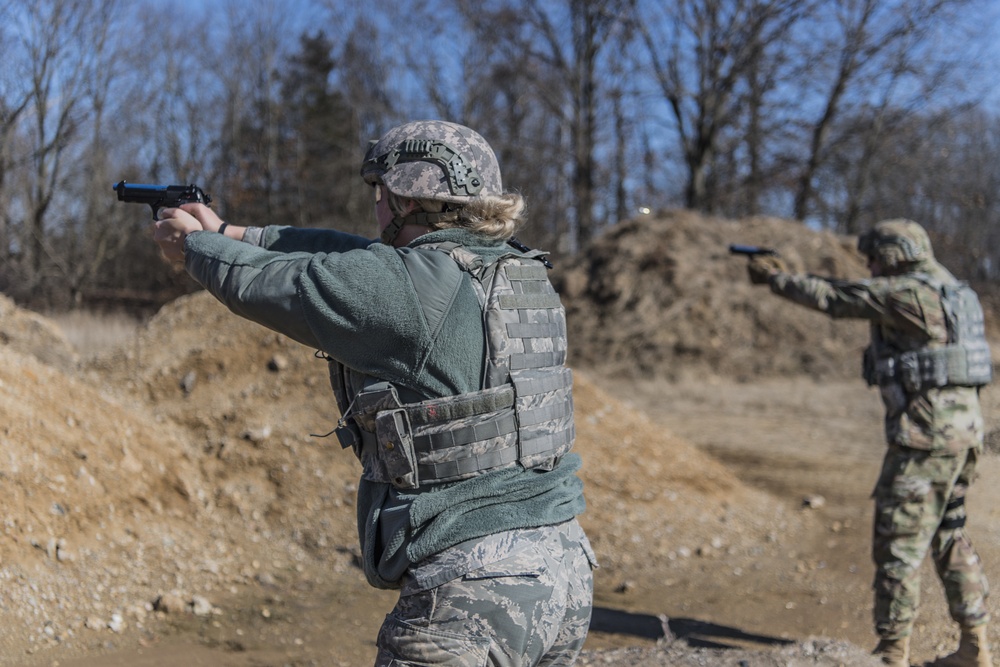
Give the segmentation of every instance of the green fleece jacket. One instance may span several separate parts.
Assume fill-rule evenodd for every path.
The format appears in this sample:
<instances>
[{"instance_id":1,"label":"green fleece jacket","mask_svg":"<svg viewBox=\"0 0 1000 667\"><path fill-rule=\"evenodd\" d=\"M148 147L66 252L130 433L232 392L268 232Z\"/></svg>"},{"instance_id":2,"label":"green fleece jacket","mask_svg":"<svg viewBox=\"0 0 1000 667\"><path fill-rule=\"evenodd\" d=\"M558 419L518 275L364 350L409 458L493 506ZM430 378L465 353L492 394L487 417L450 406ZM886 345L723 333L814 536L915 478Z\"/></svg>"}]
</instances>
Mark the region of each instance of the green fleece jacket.
<instances>
[{"instance_id":1,"label":"green fleece jacket","mask_svg":"<svg viewBox=\"0 0 1000 667\"><path fill-rule=\"evenodd\" d=\"M273 226L264 229L260 247L207 232L190 233L185 244L185 265L190 274L233 312L321 351L350 368L397 385L408 402L464 393L481 389L485 349L483 313L469 276L461 280L439 326L429 327L420 301L401 258L425 243L457 242L489 261L514 251L509 245L462 230L443 230L421 236L406 248L394 248L361 237L334 231ZM392 487L361 480L358 508L359 532L368 580L377 587L395 587L409 565L462 542L507 530L557 524L571 519L584 510L579 456L570 453L550 472L505 469L460 482L401 493Z\"/></svg>"}]
</instances>

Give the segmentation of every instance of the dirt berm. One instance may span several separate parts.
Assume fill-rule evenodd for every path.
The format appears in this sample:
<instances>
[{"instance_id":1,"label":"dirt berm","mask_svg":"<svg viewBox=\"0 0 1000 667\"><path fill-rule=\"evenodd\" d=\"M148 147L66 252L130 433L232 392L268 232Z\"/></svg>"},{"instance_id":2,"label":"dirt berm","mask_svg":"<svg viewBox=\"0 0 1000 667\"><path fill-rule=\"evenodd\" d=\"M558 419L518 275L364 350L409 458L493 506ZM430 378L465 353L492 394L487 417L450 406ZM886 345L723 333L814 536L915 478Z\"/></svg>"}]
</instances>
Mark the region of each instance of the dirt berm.
<instances>
[{"instance_id":1,"label":"dirt berm","mask_svg":"<svg viewBox=\"0 0 1000 667\"><path fill-rule=\"evenodd\" d=\"M0 582L0 665L369 665L376 632L395 595L367 588L356 564L354 497L359 465L328 434L337 420L324 364L313 351L232 315L203 292L170 303L110 354L84 358L45 320L0 298ZM588 509L581 519L599 556L594 626L581 665L867 665L867 565L863 499L837 515L803 506L800 490L771 488L694 439L673 434L653 408L669 396L698 404L685 412L707 424L697 407L738 393L763 376L775 376L798 394L852 377L866 329L786 306L746 283L744 260L727 255L729 242L775 245L793 268L853 276L864 274L849 241L778 220L725 221L675 214L614 227L577 262L557 269L570 318L577 421ZM877 438L878 411L875 405L858 413L859 424ZM932 654L947 633L936 630L925 651ZM715 426L728 423L718 410Z\"/></svg>"},{"instance_id":2,"label":"dirt berm","mask_svg":"<svg viewBox=\"0 0 1000 667\"><path fill-rule=\"evenodd\" d=\"M735 222L677 210L659 217L630 220L615 226L593 243L585 254L556 273L567 307L574 363L607 373L674 379L706 372L744 381L763 375L809 375L820 378L853 377L858 364L857 349L863 346L868 331L853 322L834 321L820 314L791 308L764 288L748 283L745 257L729 255L730 243L775 248L791 271L857 279L867 275L865 261L854 249L856 240L826 232L814 232L798 224L772 218L754 218Z\"/></svg>"}]
</instances>

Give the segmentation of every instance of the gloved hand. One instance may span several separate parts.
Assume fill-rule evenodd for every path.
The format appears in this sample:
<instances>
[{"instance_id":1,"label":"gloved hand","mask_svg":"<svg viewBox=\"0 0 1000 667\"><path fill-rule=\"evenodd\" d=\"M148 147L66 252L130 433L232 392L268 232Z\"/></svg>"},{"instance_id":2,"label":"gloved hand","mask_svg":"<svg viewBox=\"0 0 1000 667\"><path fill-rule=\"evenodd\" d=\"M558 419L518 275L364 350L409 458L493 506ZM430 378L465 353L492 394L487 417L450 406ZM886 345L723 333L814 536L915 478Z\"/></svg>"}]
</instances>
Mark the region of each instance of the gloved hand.
<instances>
[{"instance_id":1,"label":"gloved hand","mask_svg":"<svg viewBox=\"0 0 1000 667\"><path fill-rule=\"evenodd\" d=\"M748 272L751 283L756 284L768 284L770 276L776 273L788 271L786 265L779 257L772 255L756 255L749 260L748 267Z\"/></svg>"}]
</instances>

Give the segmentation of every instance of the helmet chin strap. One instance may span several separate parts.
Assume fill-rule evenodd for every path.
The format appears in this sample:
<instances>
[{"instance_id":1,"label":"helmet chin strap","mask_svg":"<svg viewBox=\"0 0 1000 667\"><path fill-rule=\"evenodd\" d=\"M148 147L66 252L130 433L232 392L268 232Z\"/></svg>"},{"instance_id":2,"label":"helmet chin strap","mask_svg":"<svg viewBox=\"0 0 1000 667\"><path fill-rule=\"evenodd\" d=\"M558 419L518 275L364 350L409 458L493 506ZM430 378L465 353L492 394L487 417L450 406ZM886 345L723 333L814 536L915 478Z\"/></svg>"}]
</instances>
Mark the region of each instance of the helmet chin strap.
<instances>
[{"instance_id":1,"label":"helmet chin strap","mask_svg":"<svg viewBox=\"0 0 1000 667\"><path fill-rule=\"evenodd\" d=\"M427 213L422 211L403 216L394 216L391 221L381 233L380 238L383 244L392 246L403 227L407 225L416 225L429 227L441 222L451 222L458 219L458 211L445 211L438 213Z\"/></svg>"}]
</instances>

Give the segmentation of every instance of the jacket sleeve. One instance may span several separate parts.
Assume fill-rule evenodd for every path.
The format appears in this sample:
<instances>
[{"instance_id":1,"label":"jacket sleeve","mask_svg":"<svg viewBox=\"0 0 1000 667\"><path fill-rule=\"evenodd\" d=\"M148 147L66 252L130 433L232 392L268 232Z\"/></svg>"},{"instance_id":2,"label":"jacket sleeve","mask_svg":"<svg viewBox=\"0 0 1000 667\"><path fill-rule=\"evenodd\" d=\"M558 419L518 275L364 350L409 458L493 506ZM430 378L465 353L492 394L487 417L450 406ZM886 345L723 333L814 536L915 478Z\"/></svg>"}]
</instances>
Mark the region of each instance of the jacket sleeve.
<instances>
[{"instance_id":1,"label":"jacket sleeve","mask_svg":"<svg viewBox=\"0 0 1000 667\"><path fill-rule=\"evenodd\" d=\"M936 291L919 281L905 276L883 277L855 281L835 280L813 276L779 273L771 277L769 284L773 292L796 303L825 313L833 318L855 318L868 320L878 325L896 330L903 335L924 339L934 336L936 329L943 329L943 325L935 326L934 321L941 319L941 303Z\"/></svg>"},{"instance_id":2,"label":"jacket sleeve","mask_svg":"<svg viewBox=\"0 0 1000 667\"><path fill-rule=\"evenodd\" d=\"M186 239L185 265L191 276L234 313L292 338L305 345L319 349L351 367L392 381L410 377L423 364L432 341L416 296L396 251L377 244L370 249L355 249L336 253L278 252L227 238L212 232L193 232Z\"/></svg>"},{"instance_id":3,"label":"jacket sleeve","mask_svg":"<svg viewBox=\"0 0 1000 667\"><path fill-rule=\"evenodd\" d=\"M772 276L769 284L772 292L801 305L823 312L834 318L860 318L888 324L892 315L887 293L876 280L848 281L835 280L808 275L779 273Z\"/></svg>"},{"instance_id":4,"label":"jacket sleeve","mask_svg":"<svg viewBox=\"0 0 1000 667\"><path fill-rule=\"evenodd\" d=\"M368 248L375 240L331 229L300 228L289 226L282 226L270 225L262 229L261 247L277 252L339 253L357 249Z\"/></svg>"},{"instance_id":5,"label":"jacket sleeve","mask_svg":"<svg viewBox=\"0 0 1000 667\"><path fill-rule=\"evenodd\" d=\"M296 277L308 263L310 255L306 253L278 253L209 232L193 232L185 240L185 268L193 278L235 314L284 334L305 345L316 347L316 338L306 323L297 292Z\"/></svg>"}]
</instances>

